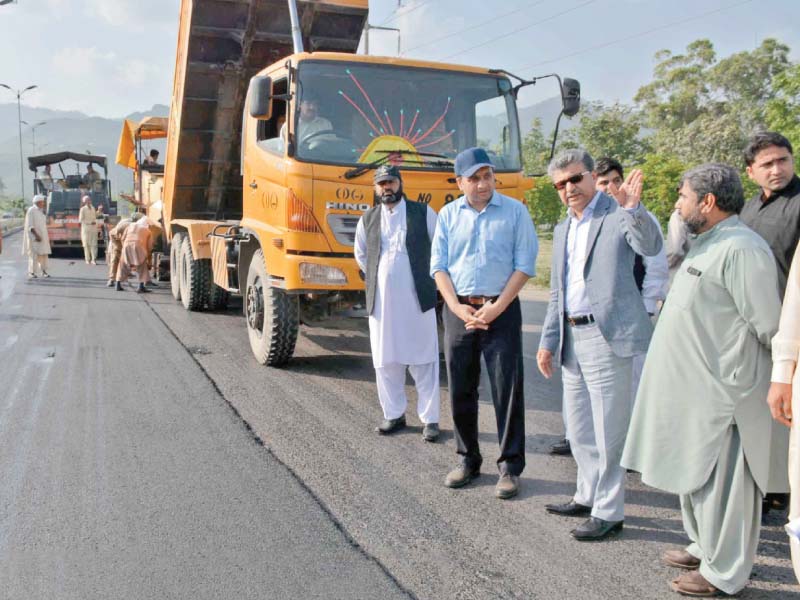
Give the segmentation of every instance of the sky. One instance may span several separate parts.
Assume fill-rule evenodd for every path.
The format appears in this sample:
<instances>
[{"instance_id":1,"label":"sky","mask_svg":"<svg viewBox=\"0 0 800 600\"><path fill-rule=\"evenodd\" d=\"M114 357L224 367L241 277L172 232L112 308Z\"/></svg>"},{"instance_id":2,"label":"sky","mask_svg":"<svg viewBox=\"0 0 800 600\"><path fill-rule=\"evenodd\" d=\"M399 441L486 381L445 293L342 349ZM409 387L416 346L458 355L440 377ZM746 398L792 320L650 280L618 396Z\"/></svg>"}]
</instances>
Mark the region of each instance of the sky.
<instances>
[{"instance_id":1,"label":"sky","mask_svg":"<svg viewBox=\"0 0 800 600\"><path fill-rule=\"evenodd\" d=\"M376 26L399 28L401 54L406 57L503 69L527 78L554 72L580 80L584 99L630 102L640 86L650 80L656 51L667 49L678 55L694 39L710 38L719 57L755 48L766 37L774 37L792 47L791 59L800 61L800 0L501 0L370 0L370 24ZM119 117L160 104L170 104L180 0L17 0L16 4L0 6L0 81L18 90L36 84L38 88L23 95L23 104L65 110L79 110L92 116ZM371 30L370 54L397 55L398 32ZM554 79L546 79L522 92L519 103L527 105L558 94ZM14 94L0 88L0 103L16 101Z\"/></svg>"}]
</instances>

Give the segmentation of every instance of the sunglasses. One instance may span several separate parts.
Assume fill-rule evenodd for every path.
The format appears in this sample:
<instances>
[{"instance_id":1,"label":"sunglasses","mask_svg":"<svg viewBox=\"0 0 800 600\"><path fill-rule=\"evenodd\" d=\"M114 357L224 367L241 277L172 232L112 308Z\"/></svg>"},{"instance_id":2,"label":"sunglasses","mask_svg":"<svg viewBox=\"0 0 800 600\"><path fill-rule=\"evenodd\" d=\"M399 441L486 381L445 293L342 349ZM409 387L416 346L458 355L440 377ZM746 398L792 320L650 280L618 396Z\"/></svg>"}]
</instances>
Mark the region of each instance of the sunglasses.
<instances>
[{"instance_id":1,"label":"sunglasses","mask_svg":"<svg viewBox=\"0 0 800 600\"><path fill-rule=\"evenodd\" d=\"M566 179L553 183L554 188L559 191L564 190L568 182L574 185L579 183L583 180L585 175L591 173L591 171L584 171Z\"/></svg>"}]
</instances>

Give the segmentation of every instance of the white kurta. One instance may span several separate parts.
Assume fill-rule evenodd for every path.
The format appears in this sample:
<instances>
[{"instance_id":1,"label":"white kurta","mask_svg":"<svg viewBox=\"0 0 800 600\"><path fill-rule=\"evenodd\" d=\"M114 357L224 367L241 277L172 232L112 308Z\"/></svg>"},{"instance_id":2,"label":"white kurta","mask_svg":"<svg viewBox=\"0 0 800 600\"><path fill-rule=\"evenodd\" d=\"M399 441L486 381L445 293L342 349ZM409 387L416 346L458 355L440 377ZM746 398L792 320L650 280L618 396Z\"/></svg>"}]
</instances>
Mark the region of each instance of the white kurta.
<instances>
[{"instance_id":1,"label":"white kurta","mask_svg":"<svg viewBox=\"0 0 800 600\"><path fill-rule=\"evenodd\" d=\"M391 211L384 205L381 209L381 253L378 268L374 310L369 317L370 339L374 366L378 368L393 364L418 365L438 361L438 345L435 308L421 313L406 247L406 233L407 229L406 202L404 198ZM357 225L355 248L356 259L362 270L366 272L366 234L362 218ZM437 215L429 206L427 212L427 226L430 239L434 236Z\"/></svg>"},{"instance_id":2,"label":"white kurta","mask_svg":"<svg viewBox=\"0 0 800 600\"><path fill-rule=\"evenodd\" d=\"M51 250L47 228L46 215L35 205L29 208L25 216L24 229L25 234L23 237L22 254L28 256L34 255L38 256L51 254ZM32 227L37 232L42 241L37 241L30 231Z\"/></svg>"}]
</instances>

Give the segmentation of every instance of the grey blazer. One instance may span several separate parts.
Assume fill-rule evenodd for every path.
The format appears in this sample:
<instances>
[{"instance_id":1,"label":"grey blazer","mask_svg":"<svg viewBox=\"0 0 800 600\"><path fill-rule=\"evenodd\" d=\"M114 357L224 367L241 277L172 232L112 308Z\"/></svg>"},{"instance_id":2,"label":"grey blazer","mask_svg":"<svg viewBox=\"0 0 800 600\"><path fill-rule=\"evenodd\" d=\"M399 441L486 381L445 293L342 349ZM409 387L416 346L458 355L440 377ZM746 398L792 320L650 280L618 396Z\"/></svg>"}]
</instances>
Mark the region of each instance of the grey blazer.
<instances>
[{"instance_id":1,"label":"grey blazer","mask_svg":"<svg viewBox=\"0 0 800 600\"><path fill-rule=\"evenodd\" d=\"M584 272L586 292L596 322L604 338L618 357L625 358L647 351L653 328L633 276L634 254L653 256L659 252L663 243L662 233L641 204L633 211L622 209L614 199L605 194L600 194L592 217L587 246L587 259ZM566 261L566 241L569 225L569 216L554 228L550 298L543 326L539 347L553 353L556 364L560 364L563 344L565 283L563 279Z\"/></svg>"}]
</instances>

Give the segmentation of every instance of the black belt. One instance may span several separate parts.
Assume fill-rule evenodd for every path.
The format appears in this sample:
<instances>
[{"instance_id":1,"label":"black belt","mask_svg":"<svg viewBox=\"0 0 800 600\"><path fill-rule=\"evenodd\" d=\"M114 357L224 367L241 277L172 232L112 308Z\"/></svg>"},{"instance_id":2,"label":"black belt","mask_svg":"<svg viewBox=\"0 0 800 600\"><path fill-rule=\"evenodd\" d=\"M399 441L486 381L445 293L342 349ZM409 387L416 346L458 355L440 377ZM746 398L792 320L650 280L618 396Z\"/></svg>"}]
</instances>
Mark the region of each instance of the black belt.
<instances>
[{"instance_id":1,"label":"black belt","mask_svg":"<svg viewBox=\"0 0 800 600\"><path fill-rule=\"evenodd\" d=\"M482 306L489 302L495 302L499 296L456 296L461 304L467 304L477 306Z\"/></svg>"},{"instance_id":2,"label":"black belt","mask_svg":"<svg viewBox=\"0 0 800 600\"><path fill-rule=\"evenodd\" d=\"M569 316L565 315L565 320L572 326L579 326L586 325L596 322L592 314L587 315Z\"/></svg>"}]
</instances>

